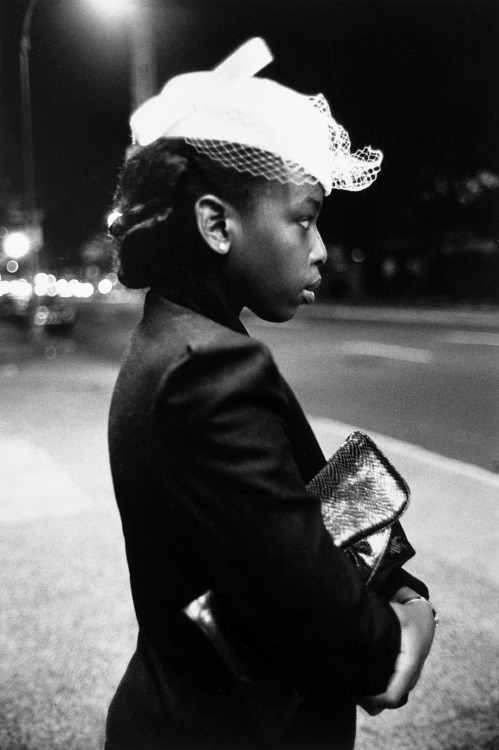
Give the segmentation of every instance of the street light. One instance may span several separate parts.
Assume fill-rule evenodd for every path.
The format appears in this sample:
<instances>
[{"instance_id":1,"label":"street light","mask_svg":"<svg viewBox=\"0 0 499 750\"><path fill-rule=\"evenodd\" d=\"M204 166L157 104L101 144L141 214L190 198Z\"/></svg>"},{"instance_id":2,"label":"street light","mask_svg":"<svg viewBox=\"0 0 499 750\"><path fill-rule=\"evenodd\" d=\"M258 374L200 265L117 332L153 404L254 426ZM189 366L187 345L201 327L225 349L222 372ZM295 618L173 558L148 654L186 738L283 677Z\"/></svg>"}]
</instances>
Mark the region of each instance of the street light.
<instances>
[{"instance_id":1,"label":"street light","mask_svg":"<svg viewBox=\"0 0 499 750\"><path fill-rule=\"evenodd\" d=\"M21 97L23 176L23 206L27 233L32 254L32 275L37 275L39 264L38 253L43 244L41 214L37 207L35 181L29 59L31 47L31 24L34 10L39 0L29 0L23 19L20 43L20 75ZM91 0L102 9L128 15L128 29L130 45L129 57L130 61L130 88L131 110L133 111L141 104L156 93L155 47L154 30L150 9L146 4L140 8L140 13L131 13L138 7L135 0Z\"/></svg>"},{"instance_id":2,"label":"street light","mask_svg":"<svg viewBox=\"0 0 499 750\"><path fill-rule=\"evenodd\" d=\"M23 19L20 47L20 74L21 96L22 130L23 180L24 193L23 198L23 206L26 218L26 229L30 237L30 247L33 251L32 260L34 275L37 271L38 265L38 252L42 244L42 233L40 221L40 215L37 209L35 185L34 159L33 152L33 137L31 103L30 86L29 57L31 46L31 22L35 6L39 0L30 0Z\"/></svg>"},{"instance_id":3,"label":"street light","mask_svg":"<svg viewBox=\"0 0 499 750\"><path fill-rule=\"evenodd\" d=\"M120 16L126 18L129 44L130 107L132 112L136 109L145 101L157 93L157 74L155 62L155 39L154 26L151 7L147 3L139 4L137 0L88 0L103 13L113 17Z\"/></svg>"},{"instance_id":4,"label":"street light","mask_svg":"<svg viewBox=\"0 0 499 750\"><path fill-rule=\"evenodd\" d=\"M131 4L130 0L89 0L89 2L103 12L110 16L114 16L121 15L130 8Z\"/></svg>"},{"instance_id":5,"label":"street light","mask_svg":"<svg viewBox=\"0 0 499 750\"><path fill-rule=\"evenodd\" d=\"M31 244L29 236L23 232L18 231L8 234L3 243L4 251L7 257L17 260L21 259L28 254L31 248Z\"/></svg>"}]
</instances>

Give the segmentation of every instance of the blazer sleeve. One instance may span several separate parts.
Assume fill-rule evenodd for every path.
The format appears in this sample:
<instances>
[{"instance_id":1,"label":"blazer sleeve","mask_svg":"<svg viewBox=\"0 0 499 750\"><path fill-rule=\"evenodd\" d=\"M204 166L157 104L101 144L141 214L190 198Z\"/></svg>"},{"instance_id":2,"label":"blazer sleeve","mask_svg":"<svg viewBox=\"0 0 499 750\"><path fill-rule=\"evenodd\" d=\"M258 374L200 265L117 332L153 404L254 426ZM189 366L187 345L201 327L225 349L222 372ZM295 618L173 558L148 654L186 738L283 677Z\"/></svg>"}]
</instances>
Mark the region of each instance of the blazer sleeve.
<instances>
[{"instance_id":1,"label":"blazer sleeve","mask_svg":"<svg viewBox=\"0 0 499 750\"><path fill-rule=\"evenodd\" d=\"M286 418L287 402L279 373L268 350L262 344L241 336L226 345L190 347L188 356L163 378L155 401L154 428L160 442L169 453L168 468L159 461L157 481L171 487L173 466L180 468L174 478L182 500L173 511L203 570L210 587L223 602L234 621L241 624L249 639L262 644L284 668L306 682L321 680L339 684L354 699L383 691L393 671L400 644L399 621L383 597L367 589L347 556L336 548L323 524L319 499L307 491L293 456Z\"/></svg>"}]
</instances>

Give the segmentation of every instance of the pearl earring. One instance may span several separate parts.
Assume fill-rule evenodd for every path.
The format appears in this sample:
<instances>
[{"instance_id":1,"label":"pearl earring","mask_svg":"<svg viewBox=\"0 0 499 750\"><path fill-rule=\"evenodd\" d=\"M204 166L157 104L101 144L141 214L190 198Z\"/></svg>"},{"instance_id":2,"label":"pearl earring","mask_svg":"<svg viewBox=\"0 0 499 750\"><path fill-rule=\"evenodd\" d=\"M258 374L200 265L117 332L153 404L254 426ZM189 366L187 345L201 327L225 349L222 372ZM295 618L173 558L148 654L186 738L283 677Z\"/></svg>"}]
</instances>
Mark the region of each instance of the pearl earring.
<instances>
[{"instance_id":1,"label":"pearl earring","mask_svg":"<svg viewBox=\"0 0 499 750\"><path fill-rule=\"evenodd\" d=\"M220 252L225 254L229 249L229 243L226 241L221 241L219 244L219 250Z\"/></svg>"}]
</instances>

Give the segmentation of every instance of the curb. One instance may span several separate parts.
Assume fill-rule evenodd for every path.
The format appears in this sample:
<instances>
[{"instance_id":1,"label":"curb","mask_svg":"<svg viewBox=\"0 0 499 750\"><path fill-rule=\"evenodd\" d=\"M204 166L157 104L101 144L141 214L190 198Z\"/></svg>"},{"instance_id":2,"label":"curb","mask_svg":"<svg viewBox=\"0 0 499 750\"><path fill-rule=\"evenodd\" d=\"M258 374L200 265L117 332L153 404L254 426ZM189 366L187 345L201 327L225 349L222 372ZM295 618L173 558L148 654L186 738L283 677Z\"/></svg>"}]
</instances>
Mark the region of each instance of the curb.
<instances>
[{"instance_id":1,"label":"curb","mask_svg":"<svg viewBox=\"0 0 499 750\"><path fill-rule=\"evenodd\" d=\"M386 323L464 328L475 330L499 331L499 311L493 309L481 310L465 308L405 308L350 305L335 305L320 302L303 309L302 314L312 320L322 320L326 321Z\"/></svg>"}]
</instances>

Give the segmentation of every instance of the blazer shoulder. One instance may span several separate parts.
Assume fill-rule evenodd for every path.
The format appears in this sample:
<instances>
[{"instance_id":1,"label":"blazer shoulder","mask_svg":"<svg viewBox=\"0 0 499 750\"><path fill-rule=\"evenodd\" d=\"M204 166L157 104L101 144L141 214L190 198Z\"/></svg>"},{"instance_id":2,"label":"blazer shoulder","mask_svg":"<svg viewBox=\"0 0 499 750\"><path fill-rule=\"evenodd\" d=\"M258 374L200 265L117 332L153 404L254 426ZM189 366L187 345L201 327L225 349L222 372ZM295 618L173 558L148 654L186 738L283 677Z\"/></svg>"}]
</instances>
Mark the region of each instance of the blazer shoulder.
<instances>
[{"instance_id":1,"label":"blazer shoulder","mask_svg":"<svg viewBox=\"0 0 499 750\"><path fill-rule=\"evenodd\" d=\"M224 353L239 352L243 359L250 356L269 361L273 361L270 351L266 345L259 341L250 337L244 330L238 331L223 325L195 311L169 301L156 295L146 307L144 315L136 335L143 345L147 342L155 359L170 361L171 367L177 361L193 356L202 358Z\"/></svg>"}]
</instances>

